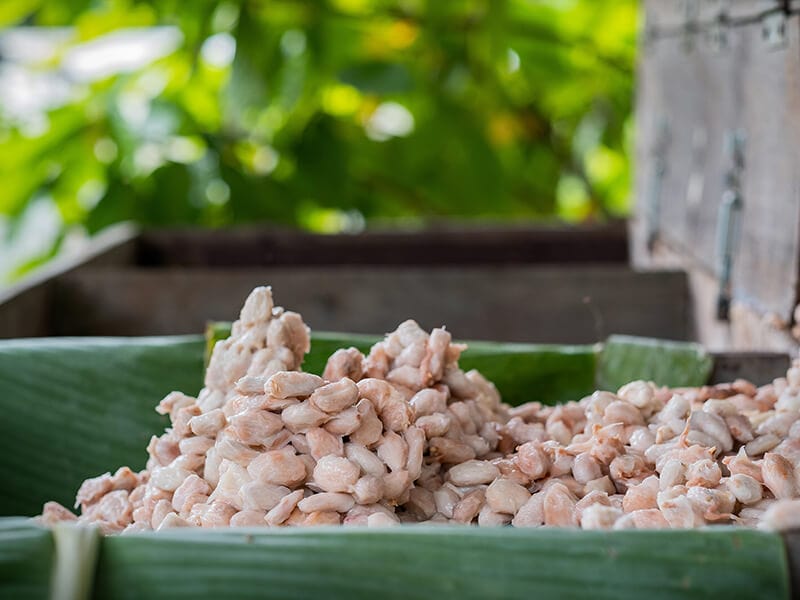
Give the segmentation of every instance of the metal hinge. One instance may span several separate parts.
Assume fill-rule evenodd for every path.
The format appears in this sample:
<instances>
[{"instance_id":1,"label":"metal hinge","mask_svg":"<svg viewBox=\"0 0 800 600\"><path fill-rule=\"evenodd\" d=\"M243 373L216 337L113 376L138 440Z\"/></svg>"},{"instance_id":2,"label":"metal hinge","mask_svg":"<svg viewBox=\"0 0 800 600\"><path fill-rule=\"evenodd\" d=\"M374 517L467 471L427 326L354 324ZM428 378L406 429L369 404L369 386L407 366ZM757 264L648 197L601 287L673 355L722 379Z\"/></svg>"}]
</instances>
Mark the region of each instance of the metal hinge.
<instances>
[{"instance_id":1,"label":"metal hinge","mask_svg":"<svg viewBox=\"0 0 800 600\"><path fill-rule=\"evenodd\" d=\"M728 48L729 42L729 31L730 27L728 11L728 4L729 0L719 0L719 6L715 20L709 24L706 34L707 42L712 51L720 52Z\"/></svg>"},{"instance_id":2,"label":"metal hinge","mask_svg":"<svg viewBox=\"0 0 800 600\"><path fill-rule=\"evenodd\" d=\"M762 27L762 38L767 46L771 50L785 49L788 43L787 38L787 12L781 11L769 14L764 16L761 23Z\"/></svg>"},{"instance_id":3,"label":"metal hinge","mask_svg":"<svg viewBox=\"0 0 800 600\"><path fill-rule=\"evenodd\" d=\"M684 22L684 27L682 41L682 46L684 51L689 52L694 49L695 42L694 37L698 27L697 19L699 12L699 3L695 0L684 0L683 4Z\"/></svg>"},{"instance_id":4,"label":"metal hinge","mask_svg":"<svg viewBox=\"0 0 800 600\"><path fill-rule=\"evenodd\" d=\"M719 209L717 236L717 274L719 285L717 300L717 320L730 321L730 307L732 299L732 276L734 257L741 231L741 217L743 206L743 200L741 190L741 178L744 167L744 153L745 137L742 131L728 133L726 146L731 165L725 177L725 187L723 192Z\"/></svg>"},{"instance_id":5,"label":"metal hinge","mask_svg":"<svg viewBox=\"0 0 800 600\"><path fill-rule=\"evenodd\" d=\"M681 22L664 26L647 21L644 26L644 47L648 50L660 39L679 39L684 51L689 52L693 50L699 40L704 40L713 51L721 51L730 47L730 36L732 31L742 27L757 26L761 28L761 37L769 50L779 50L787 48L789 43L789 18L800 14L800 7L792 0L773 0L765 8L760 4L753 9L761 8L759 13L730 15L729 5L734 0L684 0L679 6L683 14ZM700 10L702 4L704 9Z\"/></svg>"},{"instance_id":6,"label":"metal hinge","mask_svg":"<svg viewBox=\"0 0 800 600\"><path fill-rule=\"evenodd\" d=\"M661 196L663 181L667 169L666 158L669 141L669 129L667 119L662 116L658 122L652 161L653 173L647 193L645 218L646 228L646 243L648 251L652 253L659 235L660 226Z\"/></svg>"}]
</instances>

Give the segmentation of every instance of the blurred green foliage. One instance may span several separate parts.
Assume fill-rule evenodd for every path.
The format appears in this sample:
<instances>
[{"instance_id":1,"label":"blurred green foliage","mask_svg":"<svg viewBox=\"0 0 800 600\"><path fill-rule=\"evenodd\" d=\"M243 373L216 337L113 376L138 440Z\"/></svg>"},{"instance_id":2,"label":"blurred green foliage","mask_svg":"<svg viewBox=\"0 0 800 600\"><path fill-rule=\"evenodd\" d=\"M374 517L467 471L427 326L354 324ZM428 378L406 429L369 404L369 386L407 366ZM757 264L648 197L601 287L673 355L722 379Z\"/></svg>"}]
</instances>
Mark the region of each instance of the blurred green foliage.
<instances>
[{"instance_id":1,"label":"blurred green foliage","mask_svg":"<svg viewBox=\"0 0 800 600\"><path fill-rule=\"evenodd\" d=\"M0 26L72 26L55 54L28 68L61 76L70 84L69 98L46 108L46 115L32 126L16 119L0 104L0 210L13 224L36 198L51 198L61 219L60 232L45 259L73 228L91 233L126 219L144 224L217 226L266 221L324 231L349 230L371 220L440 217L601 219L626 212L629 174L628 145L637 12L635 0L257 0L231 2L210 0L18 0L0 3ZM87 75L81 71L80 51L129 27L147 28L170 25L176 42L152 61L116 73Z\"/></svg>"}]
</instances>

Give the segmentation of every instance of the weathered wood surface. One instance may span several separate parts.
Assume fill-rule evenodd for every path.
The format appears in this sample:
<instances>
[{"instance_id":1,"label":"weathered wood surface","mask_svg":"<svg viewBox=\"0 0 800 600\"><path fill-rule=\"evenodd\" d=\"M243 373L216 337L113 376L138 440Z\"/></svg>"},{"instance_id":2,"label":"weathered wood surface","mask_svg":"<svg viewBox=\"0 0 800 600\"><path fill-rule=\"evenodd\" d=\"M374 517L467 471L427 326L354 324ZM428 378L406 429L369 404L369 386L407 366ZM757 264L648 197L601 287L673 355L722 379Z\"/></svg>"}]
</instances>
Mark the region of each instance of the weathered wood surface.
<instances>
[{"instance_id":1,"label":"weathered wood surface","mask_svg":"<svg viewBox=\"0 0 800 600\"><path fill-rule=\"evenodd\" d=\"M757 25L742 28L737 59L741 63L742 125L746 136L743 187L744 208L741 246L735 258L733 280L735 297L765 311L770 311L789 321L796 302L800 251L800 120L800 16L792 16L786 24L787 45L781 50L773 51L762 41L762 29Z\"/></svg>"},{"instance_id":2,"label":"weathered wood surface","mask_svg":"<svg viewBox=\"0 0 800 600\"><path fill-rule=\"evenodd\" d=\"M361 264L382 265L423 265L438 266L473 264L559 264L580 263L625 264L628 248L626 226L619 222L606 225L575 228L519 227L489 230L447 229L417 232L371 232L348 236L329 236L263 228L220 231L157 231L138 234L131 228L119 228L99 236L81 256L54 262L32 277L0 294L0 337L26 337L51 335L66 328L60 324L70 317L56 306L54 280L63 274L97 266L123 266L152 268L236 268L240 267ZM66 326L74 334L90 334L76 326ZM129 326L126 331L136 333Z\"/></svg>"},{"instance_id":3,"label":"weathered wood surface","mask_svg":"<svg viewBox=\"0 0 800 600\"><path fill-rule=\"evenodd\" d=\"M726 148L726 135L737 121L737 99L734 93L738 64L731 48L716 49L704 37L693 35L687 38L656 39L644 49L638 71L637 122L638 133L637 216L643 218L652 199L656 148L662 147L665 170L660 188L659 239L686 254L697 266L713 271L716 257L716 226L725 173L729 166ZM674 21L677 2L646 2L646 18L657 23ZM641 232L637 233L633 256L637 264L650 264L650 256Z\"/></svg>"},{"instance_id":4,"label":"weathered wood surface","mask_svg":"<svg viewBox=\"0 0 800 600\"><path fill-rule=\"evenodd\" d=\"M687 272L691 301L692 328L696 340L701 342L711 351L769 351L787 353L797 353L797 340L792 336L790 324L776 315L760 313L748 304L735 300L731 306L730 321L721 321L716 319L716 307L719 290L719 283L712 273L700 268L689 268ZM671 249L663 243L656 246L653 258L659 269L685 269L686 257Z\"/></svg>"},{"instance_id":5,"label":"weathered wood surface","mask_svg":"<svg viewBox=\"0 0 800 600\"><path fill-rule=\"evenodd\" d=\"M697 43L704 41L708 26L719 20L722 12L728 20L752 19L762 14L787 6L791 9L796 9L800 3L795 0L656 0L645 5L648 28L670 32L674 35L686 33L692 35Z\"/></svg>"},{"instance_id":6,"label":"weathered wood surface","mask_svg":"<svg viewBox=\"0 0 800 600\"><path fill-rule=\"evenodd\" d=\"M697 290L693 282L716 276L719 207L726 185L725 176L734 164L727 140L737 131L744 135L744 164L740 176L743 205L741 233L734 253L732 283L733 301L746 309L738 314L759 314L767 328L777 320L789 325L798 297L798 272L800 268L800 131L800 15L787 17L783 44L771 44L764 22L756 18L780 7L778 2L763 0L706 1L648 0L645 4L648 35L640 57L637 123L636 217L631 232L633 264L641 268L681 267L690 271L693 297L705 297L707 290ZM700 341L716 346L725 339L731 348L784 348L783 340L766 332L762 335L736 323L717 323L715 301L695 303ZM660 197L659 241L669 251L651 253L646 241L646 217L656 175L655 159L663 124L667 127L666 143L661 144L665 168ZM709 28L723 8L729 21L752 18L752 23L733 27ZM653 30L684 27L684 34L662 37L652 34ZM775 345L752 345L769 339L778 339ZM680 258L664 262L664 255ZM800 3L792 2L793 11Z\"/></svg>"},{"instance_id":7,"label":"weathered wood surface","mask_svg":"<svg viewBox=\"0 0 800 600\"><path fill-rule=\"evenodd\" d=\"M136 231L128 226L119 226L110 229L96 237L81 255L56 259L19 283L0 291L0 338L29 337L52 335L53 327L51 322L54 282L56 278L64 274L83 268L104 267L130 264L134 260Z\"/></svg>"},{"instance_id":8,"label":"weathered wood surface","mask_svg":"<svg viewBox=\"0 0 800 600\"><path fill-rule=\"evenodd\" d=\"M135 335L197 333L207 320L235 318L243 298L255 285L273 285L277 304L301 312L312 329L375 333L391 331L402 319L416 318L426 329L444 324L459 338L528 342L587 343L601 340L613 332L682 340L690 339L688 294L685 274L677 272L637 273L623 267L495 267L435 269L412 267L322 267L233 270L209 269L88 269L61 277L56 284L51 322L55 335Z\"/></svg>"},{"instance_id":9,"label":"weathered wood surface","mask_svg":"<svg viewBox=\"0 0 800 600\"><path fill-rule=\"evenodd\" d=\"M350 235L324 235L277 229L244 229L224 231L174 230L144 232L138 241L137 263L143 266L169 267L240 267L355 264L376 265L423 265L540 264L551 263L563 265L589 263L625 264L628 259L626 223L620 221L598 226L582 226L573 228L555 227L454 228L450 227L419 231L371 231Z\"/></svg>"},{"instance_id":10,"label":"weathered wood surface","mask_svg":"<svg viewBox=\"0 0 800 600\"><path fill-rule=\"evenodd\" d=\"M413 267L430 270L430 279L452 266L552 264L570 268L588 264L625 265L628 251L627 230L622 222L603 225L568 228L518 226L490 229L471 229L447 227L415 232L367 232L355 235L333 236L263 228L220 231L158 231L136 234L128 228L103 235L90 246L82 257L56 262L22 284L7 291L0 300L0 337L23 337L68 333L82 335L124 331L133 335L148 333L154 330L138 330L128 322L112 323L112 316L104 312L102 331L81 328L96 321L91 315L81 315L60 306L58 280L61 275L104 266L145 270L150 275L169 269L220 271L223 275L232 269L265 267L294 269L312 266L336 270L343 265L380 267L390 269ZM203 320L212 316L213 305L206 307L203 299L211 294L207 291L192 300L196 317L192 326L202 326ZM100 279L93 279L101 295L91 301L92 310L103 311L102 300L111 291ZM369 282L360 281L361 294L369 298L373 291ZM240 290L241 296L228 305L233 312L248 290ZM165 324L158 331L164 333L176 332ZM149 307L148 300L136 296L142 307ZM200 331L185 324L181 331ZM381 310L380 305L369 305L373 313ZM172 275L159 276L161 281L169 281ZM235 313L227 312L217 316L229 318ZM581 313L590 314L590 310L580 305ZM505 291L498 289L493 292L502 297ZM538 288L527 293L542 295Z\"/></svg>"}]
</instances>

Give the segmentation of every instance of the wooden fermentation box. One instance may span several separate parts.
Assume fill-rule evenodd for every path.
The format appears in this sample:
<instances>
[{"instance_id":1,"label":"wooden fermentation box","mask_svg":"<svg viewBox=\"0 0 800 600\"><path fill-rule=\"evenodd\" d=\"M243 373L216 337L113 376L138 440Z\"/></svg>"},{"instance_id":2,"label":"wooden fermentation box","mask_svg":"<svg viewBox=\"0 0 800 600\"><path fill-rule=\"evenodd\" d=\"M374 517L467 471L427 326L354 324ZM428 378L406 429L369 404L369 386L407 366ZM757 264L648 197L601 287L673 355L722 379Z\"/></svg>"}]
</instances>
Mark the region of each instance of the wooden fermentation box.
<instances>
[{"instance_id":1,"label":"wooden fermentation box","mask_svg":"<svg viewBox=\"0 0 800 600\"><path fill-rule=\"evenodd\" d=\"M312 329L377 334L393 330L402 318L415 318L427 329L444 323L459 339L568 344L594 343L616 333L677 340L693 339L691 308L686 274L673 270L637 272L628 267L628 242L624 224L573 229L529 228L482 230L449 229L414 233L367 233L350 236L325 236L284 231L248 230L222 232L188 231L136 232L126 227L104 233L81 258L51 265L33 278L0 295L0 338L75 335L157 335L201 332L209 319L232 320L246 294L256 285L273 284L277 302L302 313ZM784 353L716 353L712 381L730 381L740 376L764 383L785 372L789 360Z\"/></svg>"},{"instance_id":2,"label":"wooden fermentation box","mask_svg":"<svg viewBox=\"0 0 800 600\"><path fill-rule=\"evenodd\" d=\"M11 289L0 300L0 338L51 335L145 335L199 333L208 319L232 319L246 294L256 285L272 284L277 302L303 314L312 329L378 334L393 330L401 319L414 318L427 328L445 324L459 338L529 342L592 343L614 332L684 340L691 338L687 285L684 273L673 271L635 273L628 265L627 235L623 224L573 229L525 228L485 230L450 229L412 233L394 232L336 236L265 230L218 231L112 232L97 242L93 250L71 264L54 267L33 280Z\"/></svg>"}]
</instances>

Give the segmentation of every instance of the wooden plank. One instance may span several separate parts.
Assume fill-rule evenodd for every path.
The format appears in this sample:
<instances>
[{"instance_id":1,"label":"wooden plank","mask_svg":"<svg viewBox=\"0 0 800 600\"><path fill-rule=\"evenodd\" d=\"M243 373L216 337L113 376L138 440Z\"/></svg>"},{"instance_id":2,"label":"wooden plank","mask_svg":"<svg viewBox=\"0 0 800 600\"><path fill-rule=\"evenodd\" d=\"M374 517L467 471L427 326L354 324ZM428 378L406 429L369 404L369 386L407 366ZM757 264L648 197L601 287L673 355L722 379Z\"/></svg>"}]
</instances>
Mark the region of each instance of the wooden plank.
<instances>
[{"instance_id":1,"label":"wooden plank","mask_svg":"<svg viewBox=\"0 0 800 600\"><path fill-rule=\"evenodd\" d=\"M0 338L36 337L48 335L51 331L50 324L52 282L44 281L31 286L21 287L15 287L13 295L9 294L0 306Z\"/></svg>"},{"instance_id":2,"label":"wooden plank","mask_svg":"<svg viewBox=\"0 0 800 600\"><path fill-rule=\"evenodd\" d=\"M657 0L656 2L649 1L645 1L643 5L646 26L654 29L665 30L673 30L681 28L685 26L687 13L687 9L685 0Z\"/></svg>"},{"instance_id":3,"label":"wooden plank","mask_svg":"<svg viewBox=\"0 0 800 600\"><path fill-rule=\"evenodd\" d=\"M791 10L797 10L800 6L800 1L796 0L714 0L718 3L727 4L726 9L729 16L733 19L737 19L749 17L782 8L784 5Z\"/></svg>"},{"instance_id":4,"label":"wooden plank","mask_svg":"<svg viewBox=\"0 0 800 600\"><path fill-rule=\"evenodd\" d=\"M638 168L636 176L637 210L631 229L632 261L639 268L685 268L690 274L699 341L715 347L785 349L798 291L800 260L800 172L795 166L800 163L800 30L800 18L796 14L786 21L786 45L776 47L764 39L764 26L760 21L726 30L724 45L715 47L707 41L687 48L678 37L651 41L642 52L637 108L639 135L637 150ZM736 131L744 132L744 166L740 176L743 201L742 226L733 262L732 293L738 312L731 310L731 324L717 321L716 300L720 285L716 280L718 217L726 176L733 164L727 140ZM655 148L659 147L659 126L668 123L668 139L664 156L665 172L661 189L660 245L653 253L646 243L646 217L656 175ZM725 4L730 18L742 18L776 8L776 2L738 0ZM657 22L675 8L673 2L647 1L647 16ZM708 11L709 3L700 3L701 11Z\"/></svg>"},{"instance_id":5,"label":"wooden plank","mask_svg":"<svg viewBox=\"0 0 800 600\"><path fill-rule=\"evenodd\" d=\"M719 283L713 275L705 270L689 264L687 271L689 285L692 320L692 330L697 340L713 351L745 351L766 350L785 353L797 353L798 340L792 336L789 323L773 314L759 313L750 306L735 299L732 304L730 314L730 321L719 321L716 313ZM654 265L662 269L679 269L687 267L686 257L672 250L664 244L659 244L652 256Z\"/></svg>"},{"instance_id":6,"label":"wooden plank","mask_svg":"<svg viewBox=\"0 0 800 600\"><path fill-rule=\"evenodd\" d=\"M109 229L92 240L84 251L76 255L55 259L19 283L0 291L0 338L27 337L43 336L52 334L52 325L50 318L53 311L52 298L53 287L52 282L56 277L83 267L119 266L131 264L135 255L135 244L136 230L130 226L124 225Z\"/></svg>"},{"instance_id":7,"label":"wooden plank","mask_svg":"<svg viewBox=\"0 0 800 600\"><path fill-rule=\"evenodd\" d=\"M785 4L784 0L657 0L645 2L644 10L647 29L654 31L656 35L680 35L683 30L692 34L693 44L713 42L706 37L708 30L719 20L722 13L728 21L754 20L762 15L782 8ZM800 4L797 0L789 0L787 4L791 10L795 10Z\"/></svg>"},{"instance_id":8,"label":"wooden plank","mask_svg":"<svg viewBox=\"0 0 800 600\"><path fill-rule=\"evenodd\" d=\"M88 269L58 278L54 297L60 311L54 315L53 330L58 335L146 335L202 332L206 320L234 319L245 295L256 285L272 284L278 304L300 312L313 329L373 333L389 332L403 319L416 318L426 329L444 324L459 338L552 343L588 343L605 339L611 332L683 340L691 338L686 275L678 272L637 273L623 267L576 267L572 269L529 267L481 267L438 269L407 267L384 268L362 267L227 270L215 269Z\"/></svg>"},{"instance_id":9,"label":"wooden plank","mask_svg":"<svg viewBox=\"0 0 800 600\"><path fill-rule=\"evenodd\" d=\"M219 231L187 230L152 231L144 233L138 243L138 263L145 266L196 267L255 267L277 265L318 265L341 264L398 265L449 265L555 263L562 264L589 263L625 263L628 259L626 223L620 221L598 226L565 227L520 227L488 228L442 227L417 231L372 231L351 235L323 235L287 230L256 228Z\"/></svg>"},{"instance_id":10,"label":"wooden plank","mask_svg":"<svg viewBox=\"0 0 800 600\"><path fill-rule=\"evenodd\" d=\"M724 175L730 164L726 151L726 138L736 122L737 105L734 90L737 66L735 58L728 48L718 49L709 44L705 38L688 48L680 37L656 40L644 50L640 60L637 105L639 135L637 147L638 167L636 188L637 204L637 231L634 235L634 262L638 265L652 264L645 237L645 223L655 185L656 148L663 148L664 173L660 184L659 239L684 254L701 268L713 272L716 260L716 233L719 204L723 193ZM659 15L669 11L673 3L655 0L647 3L647 15Z\"/></svg>"},{"instance_id":11,"label":"wooden plank","mask_svg":"<svg viewBox=\"0 0 800 600\"><path fill-rule=\"evenodd\" d=\"M742 191L744 203L742 235L739 249L734 258L733 296L761 311L774 313L789 323L797 300L800 211L800 80L800 16L792 16L786 25L787 45L776 52L763 42L759 24L743 28L735 57L740 67L740 91L742 102L741 126L746 136Z\"/></svg>"},{"instance_id":12,"label":"wooden plank","mask_svg":"<svg viewBox=\"0 0 800 600\"><path fill-rule=\"evenodd\" d=\"M55 331L49 317L53 313L50 281L59 275L76 269L137 264L149 267L221 268L240 267L355 264L397 266L409 265L430 266L455 265L554 263L565 265L592 263L624 264L628 259L627 231L624 222L613 222L608 224L573 228L553 227L513 227L472 229L462 226L439 226L436 230L414 231L372 231L357 235L318 235L294 231L263 228L237 229L225 231L154 231L139 235L130 227L115 228L97 237L85 252L72 258L57 260L21 283L0 294L0 337L24 337L50 335Z\"/></svg>"}]
</instances>

